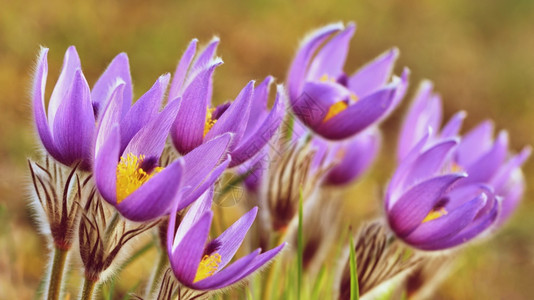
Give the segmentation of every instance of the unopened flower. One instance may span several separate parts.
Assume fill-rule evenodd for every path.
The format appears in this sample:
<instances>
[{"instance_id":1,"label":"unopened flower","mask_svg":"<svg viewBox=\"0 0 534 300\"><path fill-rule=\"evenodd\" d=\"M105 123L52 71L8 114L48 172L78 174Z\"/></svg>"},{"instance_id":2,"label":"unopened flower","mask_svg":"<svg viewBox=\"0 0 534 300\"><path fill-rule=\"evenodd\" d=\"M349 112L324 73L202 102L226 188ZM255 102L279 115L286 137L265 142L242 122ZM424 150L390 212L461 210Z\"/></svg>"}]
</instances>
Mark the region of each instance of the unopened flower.
<instances>
[{"instance_id":1,"label":"unopened flower","mask_svg":"<svg viewBox=\"0 0 534 300\"><path fill-rule=\"evenodd\" d=\"M229 264L243 241L257 214L257 208L254 208L244 215L218 237L212 240L208 240L213 214L211 210L213 193L211 189L192 205L182 220L177 230L175 230L176 215L171 212L167 236L167 249L171 267L178 281L184 286L194 290L210 291L224 288L242 280L272 260L284 247L286 243L263 253L258 249L248 255Z\"/></svg>"},{"instance_id":2,"label":"unopened flower","mask_svg":"<svg viewBox=\"0 0 534 300\"><path fill-rule=\"evenodd\" d=\"M346 75L343 70L348 51L350 39L354 33L356 26L351 23L345 28L341 23L329 25L312 32L303 42L294 59L290 68L287 80L290 101L294 112L301 121L315 132L325 138L333 140L341 140L354 135L371 125L380 121L392 111L403 98L408 84L409 71L405 69L400 79L395 77L389 82L395 61L398 55L398 49L393 49L383 54L350 76Z\"/></svg>"},{"instance_id":3,"label":"unopened flower","mask_svg":"<svg viewBox=\"0 0 534 300\"><path fill-rule=\"evenodd\" d=\"M482 233L494 223L498 213L499 203L490 187L480 183L469 184L462 186L462 180L468 180L471 173L459 172L451 161L451 157L459 142L454 139L447 139L439 141L427 147L430 134L426 134L398 166L387 188L385 199L385 208L390 227L400 239L416 248L424 250L437 250L449 248L465 243Z\"/></svg>"},{"instance_id":4,"label":"unopened flower","mask_svg":"<svg viewBox=\"0 0 534 300\"><path fill-rule=\"evenodd\" d=\"M270 113L267 108L267 104L272 77L268 77L257 88L253 88L254 82L247 84L234 101L225 103L215 107L211 104L213 73L216 67L223 63L220 59L212 59L219 40L212 41L193 63L193 58L196 51L196 40L193 40L184 54L177 67L169 94L169 100L180 99L182 103L171 131L171 136L176 149L182 154L188 153L197 147L219 135L230 132L234 134L230 150L232 160L230 167L236 166L251 158L265 146L277 130L282 120L284 111L284 95L282 87L278 87L274 105Z\"/></svg>"}]
</instances>

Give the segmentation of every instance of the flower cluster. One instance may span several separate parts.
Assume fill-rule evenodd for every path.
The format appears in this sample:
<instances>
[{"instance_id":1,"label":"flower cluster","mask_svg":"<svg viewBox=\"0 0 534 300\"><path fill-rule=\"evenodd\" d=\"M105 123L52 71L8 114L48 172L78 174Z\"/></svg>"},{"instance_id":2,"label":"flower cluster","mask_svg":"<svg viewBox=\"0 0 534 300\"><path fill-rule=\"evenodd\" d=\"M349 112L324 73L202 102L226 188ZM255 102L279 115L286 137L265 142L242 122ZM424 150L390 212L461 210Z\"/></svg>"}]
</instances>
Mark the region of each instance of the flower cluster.
<instances>
[{"instance_id":1,"label":"flower cluster","mask_svg":"<svg viewBox=\"0 0 534 300\"><path fill-rule=\"evenodd\" d=\"M49 282L48 299L59 299L66 254L77 239L86 277L81 298L90 299L104 274L110 274L115 258L125 257L122 245L135 242L142 233L155 227L159 228L162 260L146 290L146 297L197 298L239 283L267 265L285 248L297 250L305 268L317 270L326 260L342 224L339 218L342 205L339 191L363 176L377 158L383 140L379 125L401 102L408 89L410 71L405 67L400 76L392 75L399 52L396 48L386 51L351 75L344 71L350 41L356 30L355 24L335 23L314 31L302 42L290 67L285 86L277 84L271 109L268 104L275 79L269 75L259 84L249 81L232 101L221 103L213 97L214 73L224 63L215 55L220 40L216 37L198 52L196 39L191 40L173 73L160 76L149 90L134 101L128 56L123 53L116 56L91 89L83 73L78 53L74 47L67 48L61 72L48 101L44 98L48 69L46 48L41 49L36 68L33 89L33 112L36 129L45 153L46 164L29 163L33 185L50 227L51 240L57 251ZM442 127L442 104L431 83L424 81L419 89L401 127L396 155L397 165L384 193L384 218L364 227L356 236L356 247L350 250L363 262L359 279L362 294L414 267L424 270L424 252L454 248L478 237L487 236L508 219L518 205L526 186L521 167L531 153L528 146L516 155L508 149L508 133L503 130L493 138L493 121L486 121L464 134L460 133L465 112L458 112ZM212 209L236 184L246 186L246 212L229 227L212 225L222 211ZM352 282L346 250L338 292L341 298L349 297ZM234 257L243 244L248 244L248 254L234 261ZM233 174L237 178L221 188L222 179ZM271 281L267 278L264 289L271 294ZM300 247L285 247L295 239ZM256 234L245 239L250 229Z\"/></svg>"}]
</instances>

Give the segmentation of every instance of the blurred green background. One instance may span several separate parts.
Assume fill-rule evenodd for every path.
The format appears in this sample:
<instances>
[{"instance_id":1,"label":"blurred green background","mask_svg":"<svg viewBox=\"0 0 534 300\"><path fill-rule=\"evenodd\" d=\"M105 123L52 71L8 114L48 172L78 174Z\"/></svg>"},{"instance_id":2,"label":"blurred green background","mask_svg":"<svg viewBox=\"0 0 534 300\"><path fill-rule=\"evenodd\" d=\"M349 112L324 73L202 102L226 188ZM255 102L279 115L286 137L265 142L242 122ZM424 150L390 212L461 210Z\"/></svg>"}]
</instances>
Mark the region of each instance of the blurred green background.
<instances>
[{"instance_id":1,"label":"blurred green background","mask_svg":"<svg viewBox=\"0 0 534 300\"><path fill-rule=\"evenodd\" d=\"M29 99L33 66L40 44L50 48L47 92L49 96L60 68L64 52L69 45L75 45L80 53L85 74L91 86L112 58L119 52L127 52L130 58L136 96L141 95L161 73L171 72L190 39L196 37L205 43L214 35L219 35L222 41L218 52L226 62L215 74L215 96L218 101L233 97L250 78L260 80L269 73L282 82L299 40L311 29L337 20L357 22L358 30L352 42L346 71L351 72L365 62L392 46L399 47L401 54L396 71L407 65L412 71L410 97L421 79L431 78L443 97L447 117L461 108L468 111L467 128L487 118L494 119L498 127L510 130L513 149L518 150L527 143L533 145L534 102L534 1L526 0L465 1L457 0L442 1L386 0L364 1L212 1L66 1L16 1L0 0L0 294L0 299L32 299L45 265L44 239L37 234L28 206L26 157L35 157L36 143L32 125ZM529 188L515 217L492 240L470 247L460 259L454 274L439 289L434 299L531 299L534 292L534 201ZM395 147L397 129L408 104L407 100L383 126L387 137L378 166L363 182L347 190L345 203L354 213L349 217L356 223L379 213L375 195L385 186L393 167L388 157ZM524 170L530 187L534 185L534 163L531 159Z\"/></svg>"}]
</instances>

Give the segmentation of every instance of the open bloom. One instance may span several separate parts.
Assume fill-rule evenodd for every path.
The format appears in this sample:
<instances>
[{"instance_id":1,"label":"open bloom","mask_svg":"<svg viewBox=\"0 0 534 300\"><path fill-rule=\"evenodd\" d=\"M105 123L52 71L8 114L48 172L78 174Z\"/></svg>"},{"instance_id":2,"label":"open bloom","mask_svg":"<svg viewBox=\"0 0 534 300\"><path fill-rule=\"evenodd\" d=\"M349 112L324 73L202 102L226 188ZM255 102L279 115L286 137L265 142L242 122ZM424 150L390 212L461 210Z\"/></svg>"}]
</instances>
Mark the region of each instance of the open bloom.
<instances>
[{"instance_id":1,"label":"open bloom","mask_svg":"<svg viewBox=\"0 0 534 300\"><path fill-rule=\"evenodd\" d=\"M174 121L181 101L172 101L159 113L159 109L169 80L169 75L162 75L150 90L123 113L123 103L125 83L118 80L108 93L109 100L102 114L96 139L94 174L97 187L104 199L116 207L123 216L134 221L144 221L156 218L169 212L176 195L181 186L187 189L181 202L183 208L199 197L222 173L227 167L230 160L226 153L231 140L231 134L226 134L215 138L208 144L171 163L166 168L158 165L171 126Z\"/></svg>"},{"instance_id":2,"label":"open bloom","mask_svg":"<svg viewBox=\"0 0 534 300\"><path fill-rule=\"evenodd\" d=\"M212 240L208 240L213 214L211 210L213 191L210 190L191 206L176 231L176 213L172 213L169 222L167 236L167 249L172 270L180 283L187 287L197 290L215 290L224 288L240 281L272 260L284 247L286 243L263 253L259 249L229 264L242 243L245 236L257 215L257 207L253 208L227 229L218 237Z\"/></svg>"},{"instance_id":3,"label":"open bloom","mask_svg":"<svg viewBox=\"0 0 534 300\"><path fill-rule=\"evenodd\" d=\"M231 167L236 166L251 158L265 146L276 132L283 118L284 109L283 88L279 85L273 108L270 112L267 108L270 86L274 79L269 76L255 89L253 81L248 83L233 102L229 102L216 106L211 105L212 91L212 79L215 68L223 63L219 58L212 58L219 40L215 39L198 55L197 59L193 61L196 51L196 40L192 41L178 64L170 90L169 100L181 99L181 106L171 130L171 136L176 149L182 154L188 153L197 147L219 135L229 132L234 134L230 148L230 154L232 158Z\"/></svg>"},{"instance_id":4,"label":"open bloom","mask_svg":"<svg viewBox=\"0 0 534 300\"><path fill-rule=\"evenodd\" d=\"M511 155L508 146L508 133L503 130L498 133L496 138L493 138L494 126L492 121L484 121L464 135L455 149L451 157L452 164L456 170L465 170L470 176L457 184L461 186L479 183L491 187L502 203L499 218L499 224L508 218L517 205L523 194L525 185L521 167L529 156L531 151L530 147L525 147L518 155ZM432 92L433 88L431 82L425 81L420 85L418 93L415 97L402 127L397 154L398 160L402 161L430 127L433 133L429 138L428 144L431 144L440 139L458 136L465 114L464 112L458 112L440 129L442 117L442 105L440 97Z\"/></svg>"},{"instance_id":5,"label":"open bloom","mask_svg":"<svg viewBox=\"0 0 534 300\"><path fill-rule=\"evenodd\" d=\"M347 138L356 134L371 125L381 120L391 112L403 98L407 87L409 71L405 69L400 79L396 77L390 82L391 73L399 50L393 49L383 54L350 76L346 75L343 70L351 38L355 31L355 25L351 23L346 28L341 24L332 24L319 29L311 33L303 42L294 59L290 68L287 80L290 101L296 116L307 126L326 139L339 140Z\"/></svg>"},{"instance_id":6,"label":"open bloom","mask_svg":"<svg viewBox=\"0 0 534 300\"><path fill-rule=\"evenodd\" d=\"M399 165L390 182L386 191L385 208L390 227L401 240L421 250L438 250L453 247L466 242L479 235L496 222L498 213L499 203L491 187L480 183L470 183L462 185L462 181L470 178L465 172L455 172L457 169L450 159L459 142L455 139L443 139L428 147L429 134L426 134L412 149Z\"/></svg>"},{"instance_id":7,"label":"open bloom","mask_svg":"<svg viewBox=\"0 0 534 300\"><path fill-rule=\"evenodd\" d=\"M328 160L332 161L333 167L327 173L324 180L324 184L335 186L346 185L352 182L361 176L371 165L377 156L381 142L381 135L379 130L373 127L362 132L347 140L331 143L329 151Z\"/></svg>"}]
</instances>

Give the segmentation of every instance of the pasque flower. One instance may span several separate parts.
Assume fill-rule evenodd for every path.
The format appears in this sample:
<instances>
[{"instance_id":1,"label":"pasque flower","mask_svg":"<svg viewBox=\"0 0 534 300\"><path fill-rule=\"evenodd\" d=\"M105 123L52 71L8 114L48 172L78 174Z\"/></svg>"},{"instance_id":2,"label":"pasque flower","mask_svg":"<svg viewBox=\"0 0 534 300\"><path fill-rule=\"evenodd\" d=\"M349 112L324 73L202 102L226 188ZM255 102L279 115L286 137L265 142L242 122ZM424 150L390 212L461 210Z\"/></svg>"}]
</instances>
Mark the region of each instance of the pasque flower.
<instances>
[{"instance_id":1,"label":"pasque flower","mask_svg":"<svg viewBox=\"0 0 534 300\"><path fill-rule=\"evenodd\" d=\"M123 92L126 85L123 81L117 81L111 89L107 106L102 114L96 139L94 174L97 187L105 200L116 207L123 216L133 221L144 221L156 218L170 211L172 201L181 186L187 187L180 209L188 205L202 194L222 173L227 167L230 161L226 154L231 138L231 134L225 134L217 137L167 166L159 166L159 159L163 151L170 128L175 119L180 104L180 100L172 101L159 113L159 109L169 80L169 75L162 75L150 90L124 112L123 99L127 95Z\"/></svg>"},{"instance_id":2,"label":"pasque flower","mask_svg":"<svg viewBox=\"0 0 534 300\"><path fill-rule=\"evenodd\" d=\"M296 116L307 126L320 135L327 139L336 140L342 140L354 135L382 119L397 106L404 96L407 87L409 71L405 69L401 78L395 77L390 81L392 70L399 51L395 48L383 54L350 76L346 75L343 70L351 38L355 31L355 25L351 23L344 27L341 23L329 25L312 32L302 43L290 67L287 80L290 102Z\"/></svg>"},{"instance_id":3,"label":"pasque flower","mask_svg":"<svg viewBox=\"0 0 534 300\"><path fill-rule=\"evenodd\" d=\"M327 173L324 180L324 184L334 186L346 185L349 184L361 176L371 165L374 161L378 153L381 142L381 136L380 131L374 127L364 131L349 139L343 141L330 143L328 159L334 165Z\"/></svg>"},{"instance_id":4,"label":"pasque flower","mask_svg":"<svg viewBox=\"0 0 534 300\"><path fill-rule=\"evenodd\" d=\"M501 211L499 215L499 224L507 219L518 203L524 191L524 179L521 170L521 166L529 156L531 151L530 147L525 147L518 155L511 155L508 146L508 133L502 129L494 140L493 136L494 128L493 122L488 120L481 123L462 137L451 157L452 164L456 170L465 170L470 176L458 183L459 187L478 183L488 185L501 200ZM441 98L433 92L432 82L424 81L420 86L419 90L415 97L402 127L397 154L399 161L403 160L420 138L431 128L433 133L429 138L429 144L435 143L436 140L458 136L466 112L458 112L440 129L442 117L442 107Z\"/></svg>"},{"instance_id":5,"label":"pasque flower","mask_svg":"<svg viewBox=\"0 0 534 300\"><path fill-rule=\"evenodd\" d=\"M176 231L176 214L171 212L167 235L167 249L171 267L177 279L182 285L195 290L214 290L221 289L238 282L268 263L283 249L285 243L268 251L262 253L260 248L230 264L229 264L243 241L257 214L257 207L253 208L227 229L218 237L212 240L208 240L213 214L211 210L213 191L210 189L191 206ZM172 211L176 212L176 208Z\"/></svg>"},{"instance_id":6,"label":"pasque flower","mask_svg":"<svg viewBox=\"0 0 534 300\"><path fill-rule=\"evenodd\" d=\"M452 162L451 158L459 141L455 139L442 139L428 146L430 134L427 133L412 149L398 166L387 188L385 199L385 208L390 227L400 239L416 248L424 250L438 250L453 247L466 242L482 233L495 222L498 214L499 202L490 186L479 183L472 183L462 184L462 180L467 180L471 174L463 172L455 172L457 168Z\"/></svg>"},{"instance_id":7,"label":"pasque flower","mask_svg":"<svg viewBox=\"0 0 534 300\"><path fill-rule=\"evenodd\" d=\"M270 112L267 108L270 86L274 79L269 76L255 89L253 80L248 83L233 102L228 102L215 107L211 105L213 72L223 61L213 57L219 39L214 39L198 56L194 62L197 41L193 40L183 55L177 67L169 94L169 100L178 99L182 102L171 130L171 137L176 149L182 154L186 154L202 144L224 133L230 132L234 134L230 148L230 154L232 158L231 167L236 166L251 158L263 148L275 133L283 119L284 109L284 98L283 88L279 85L273 108Z\"/></svg>"}]
</instances>

